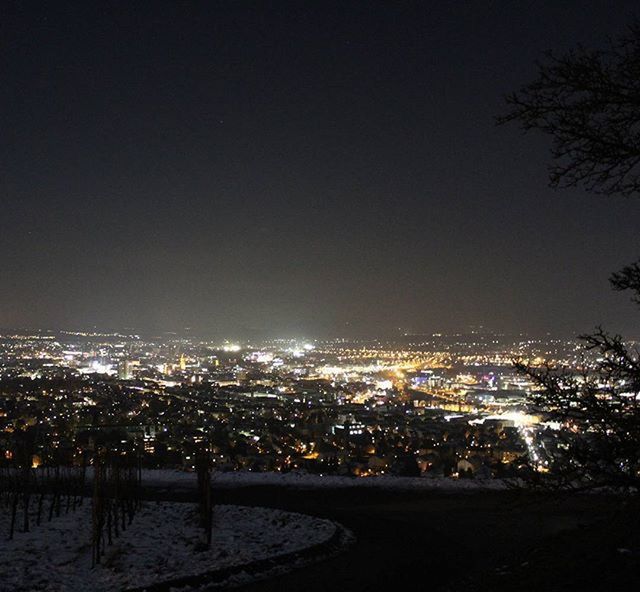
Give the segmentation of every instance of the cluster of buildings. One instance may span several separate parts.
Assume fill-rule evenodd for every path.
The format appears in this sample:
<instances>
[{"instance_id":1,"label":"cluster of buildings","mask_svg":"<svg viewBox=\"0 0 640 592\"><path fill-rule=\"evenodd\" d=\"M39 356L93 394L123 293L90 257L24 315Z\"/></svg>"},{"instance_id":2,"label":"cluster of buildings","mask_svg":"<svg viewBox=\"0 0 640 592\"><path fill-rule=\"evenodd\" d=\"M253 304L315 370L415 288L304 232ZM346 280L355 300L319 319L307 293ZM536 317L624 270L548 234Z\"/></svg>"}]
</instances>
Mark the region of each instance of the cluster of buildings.
<instances>
[{"instance_id":1,"label":"cluster of buildings","mask_svg":"<svg viewBox=\"0 0 640 592\"><path fill-rule=\"evenodd\" d=\"M16 441L27 432L32 442L32 466L90 463L96 449L104 445L112 450L136 448L145 466L193 469L198 451L208 450L216 470L291 471L360 476L387 474L413 476L492 477L516 474L534 451L537 419L526 414L526 395L531 386L512 370L513 355L538 356L551 353L564 361L574 346L570 343L497 340L494 335L470 349L467 337L433 339L430 343L347 342L343 340L305 343L285 340L250 344L219 343L168 336L156 338L114 334L45 334L0 336L0 463L15 462Z\"/></svg>"}]
</instances>

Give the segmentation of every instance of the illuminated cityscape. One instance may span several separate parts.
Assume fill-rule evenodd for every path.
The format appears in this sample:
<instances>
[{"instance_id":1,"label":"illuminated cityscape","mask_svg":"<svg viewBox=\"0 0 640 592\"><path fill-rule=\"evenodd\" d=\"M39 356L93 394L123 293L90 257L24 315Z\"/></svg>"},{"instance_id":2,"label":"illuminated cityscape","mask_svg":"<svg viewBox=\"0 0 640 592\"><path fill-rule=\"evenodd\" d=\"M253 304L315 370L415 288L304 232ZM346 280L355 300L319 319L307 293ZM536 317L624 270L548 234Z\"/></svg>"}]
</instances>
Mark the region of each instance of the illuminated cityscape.
<instances>
[{"instance_id":1,"label":"illuminated cityscape","mask_svg":"<svg viewBox=\"0 0 640 592\"><path fill-rule=\"evenodd\" d=\"M0 592L414 592L629 592L640 588L640 7L637 0L565 0L561 2L334 0L104 2L1 0L0 16Z\"/></svg>"},{"instance_id":2,"label":"illuminated cityscape","mask_svg":"<svg viewBox=\"0 0 640 592\"><path fill-rule=\"evenodd\" d=\"M401 342L328 340L271 340L254 344L93 333L4 334L0 340L1 454L11 458L11 433L24 425L36 428L38 441L32 465L60 462L78 465L90 462L97 443L131 444L143 452L143 464L150 468L195 469L195 450L206 441L217 471L288 471L357 476L395 475L462 478L515 476L528 461L545 462L532 448L532 437L542 445L545 433L554 427L527 412L526 398L534 386L513 369L513 359L548 360L577 369L582 359L577 342L548 339L538 340L485 333L404 337Z\"/></svg>"}]
</instances>

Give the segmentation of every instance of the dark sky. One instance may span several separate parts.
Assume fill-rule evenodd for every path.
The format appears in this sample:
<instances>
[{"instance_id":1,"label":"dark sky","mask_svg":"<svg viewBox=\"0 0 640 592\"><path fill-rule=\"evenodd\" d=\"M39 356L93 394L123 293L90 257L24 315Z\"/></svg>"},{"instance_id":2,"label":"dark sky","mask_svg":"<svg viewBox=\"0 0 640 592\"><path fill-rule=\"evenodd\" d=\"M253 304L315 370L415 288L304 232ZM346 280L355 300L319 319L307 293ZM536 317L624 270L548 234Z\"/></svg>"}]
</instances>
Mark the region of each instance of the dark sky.
<instances>
[{"instance_id":1,"label":"dark sky","mask_svg":"<svg viewBox=\"0 0 640 592\"><path fill-rule=\"evenodd\" d=\"M180 330L186 326L214 335L383 335L398 331L454 331L477 325L503 331L576 333L601 323L626 333L640 333L640 316L626 296L609 291L608 274L640 256L639 201L594 196L578 190L556 192L547 187L548 139L493 125L493 117L504 110L502 95L529 81L535 74L534 62L544 50L596 45L625 29L637 2L317 2L233 2L190 3L2 2L0 9L0 327Z\"/></svg>"}]
</instances>

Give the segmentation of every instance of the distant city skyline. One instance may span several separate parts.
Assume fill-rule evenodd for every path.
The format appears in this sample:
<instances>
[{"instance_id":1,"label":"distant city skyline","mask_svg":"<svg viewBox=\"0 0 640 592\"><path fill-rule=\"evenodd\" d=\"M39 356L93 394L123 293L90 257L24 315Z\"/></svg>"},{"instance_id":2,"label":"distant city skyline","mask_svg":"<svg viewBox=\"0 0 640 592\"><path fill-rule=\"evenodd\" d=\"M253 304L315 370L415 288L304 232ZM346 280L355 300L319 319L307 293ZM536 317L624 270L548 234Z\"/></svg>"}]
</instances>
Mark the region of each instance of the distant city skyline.
<instances>
[{"instance_id":1,"label":"distant city skyline","mask_svg":"<svg viewBox=\"0 0 640 592\"><path fill-rule=\"evenodd\" d=\"M222 344L235 344L239 347L254 347L271 343L296 342L300 344L306 343L351 342L358 343L377 342L388 345L401 343L408 344L460 338L464 340L477 336L484 339L496 338L507 339L580 341L580 335L571 332L547 331L534 332L518 331L499 331L486 327L471 326L451 331L436 331L404 332L400 330L383 333L306 333L276 333L272 331L218 331L212 330L206 331L196 328L188 327L172 330L149 330L133 327L108 327L88 326L86 327L0 327L0 337L39 335L43 337L71 339L78 337L94 337L101 336L113 338L150 339L170 340L171 339ZM640 340L640 334L625 334L625 340L636 341Z\"/></svg>"},{"instance_id":2,"label":"distant city skyline","mask_svg":"<svg viewBox=\"0 0 640 592\"><path fill-rule=\"evenodd\" d=\"M478 3L288 3L254 6L238 3L129 5L3 3L0 9L2 49L0 103L0 327L115 330L130 326L147 333L192 329L203 335L260 336L391 336L407 332L456 332L478 324L498 332L573 335L601 325L629 336L640 334L640 314L625 294L611 292L607 277L639 256L638 201L594 196L579 190L553 191L547 187L548 140L535 135L525 137L515 128L495 128L494 117L504 111L503 95L529 81L544 50L565 51L579 44L595 47L624 30L638 6L633 2L572 2L552 4Z\"/></svg>"}]
</instances>

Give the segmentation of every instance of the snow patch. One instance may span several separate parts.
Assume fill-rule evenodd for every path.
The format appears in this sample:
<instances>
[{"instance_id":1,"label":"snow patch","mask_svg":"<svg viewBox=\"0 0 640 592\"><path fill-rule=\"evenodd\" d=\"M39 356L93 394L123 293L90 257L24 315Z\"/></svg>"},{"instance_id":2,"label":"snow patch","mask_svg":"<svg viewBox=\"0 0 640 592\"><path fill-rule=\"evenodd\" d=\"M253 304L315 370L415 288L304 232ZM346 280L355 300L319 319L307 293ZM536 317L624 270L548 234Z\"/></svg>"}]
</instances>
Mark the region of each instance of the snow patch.
<instances>
[{"instance_id":1,"label":"snow patch","mask_svg":"<svg viewBox=\"0 0 640 592\"><path fill-rule=\"evenodd\" d=\"M7 519L0 518L0 591L25 592L41 591L46 592L112 592L145 586L160 581L201 574L228 567L242 565L266 558L274 558L323 543L334 535L337 527L333 522L299 514L272 509L235 506L216 506L214 510L212 546L209 550L197 551L203 540L203 531L197 526L196 504L147 502L136 515L134 521L106 551L99 566L91 568L91 501L87 499L78 510L33 527L29 533L17 532L12 541L6 541Z\"/></svg>"},{"instance_id":2,"label":"snow patch","mask_svg":"<svg viewBox=\"0 0 640 592\"><path fill-rule=\"evenodd\" d=\"M375 476L359 478L353 477L311 474L292 472L285 473L271 472L234 471L236 472L213 472L212 477L212 485L216 488L228 488L258 486L279 486L303 489L334 488L379 488L389 490L423 490L460 491L488 491L504 490L509 487L509 482L499 479L455 479L443 477L417 477ZM196 477L195 473L175 470L148 470L143 472L142 481L145 486L178 489L195 487Z\"/></svg>"}]
</instances>

